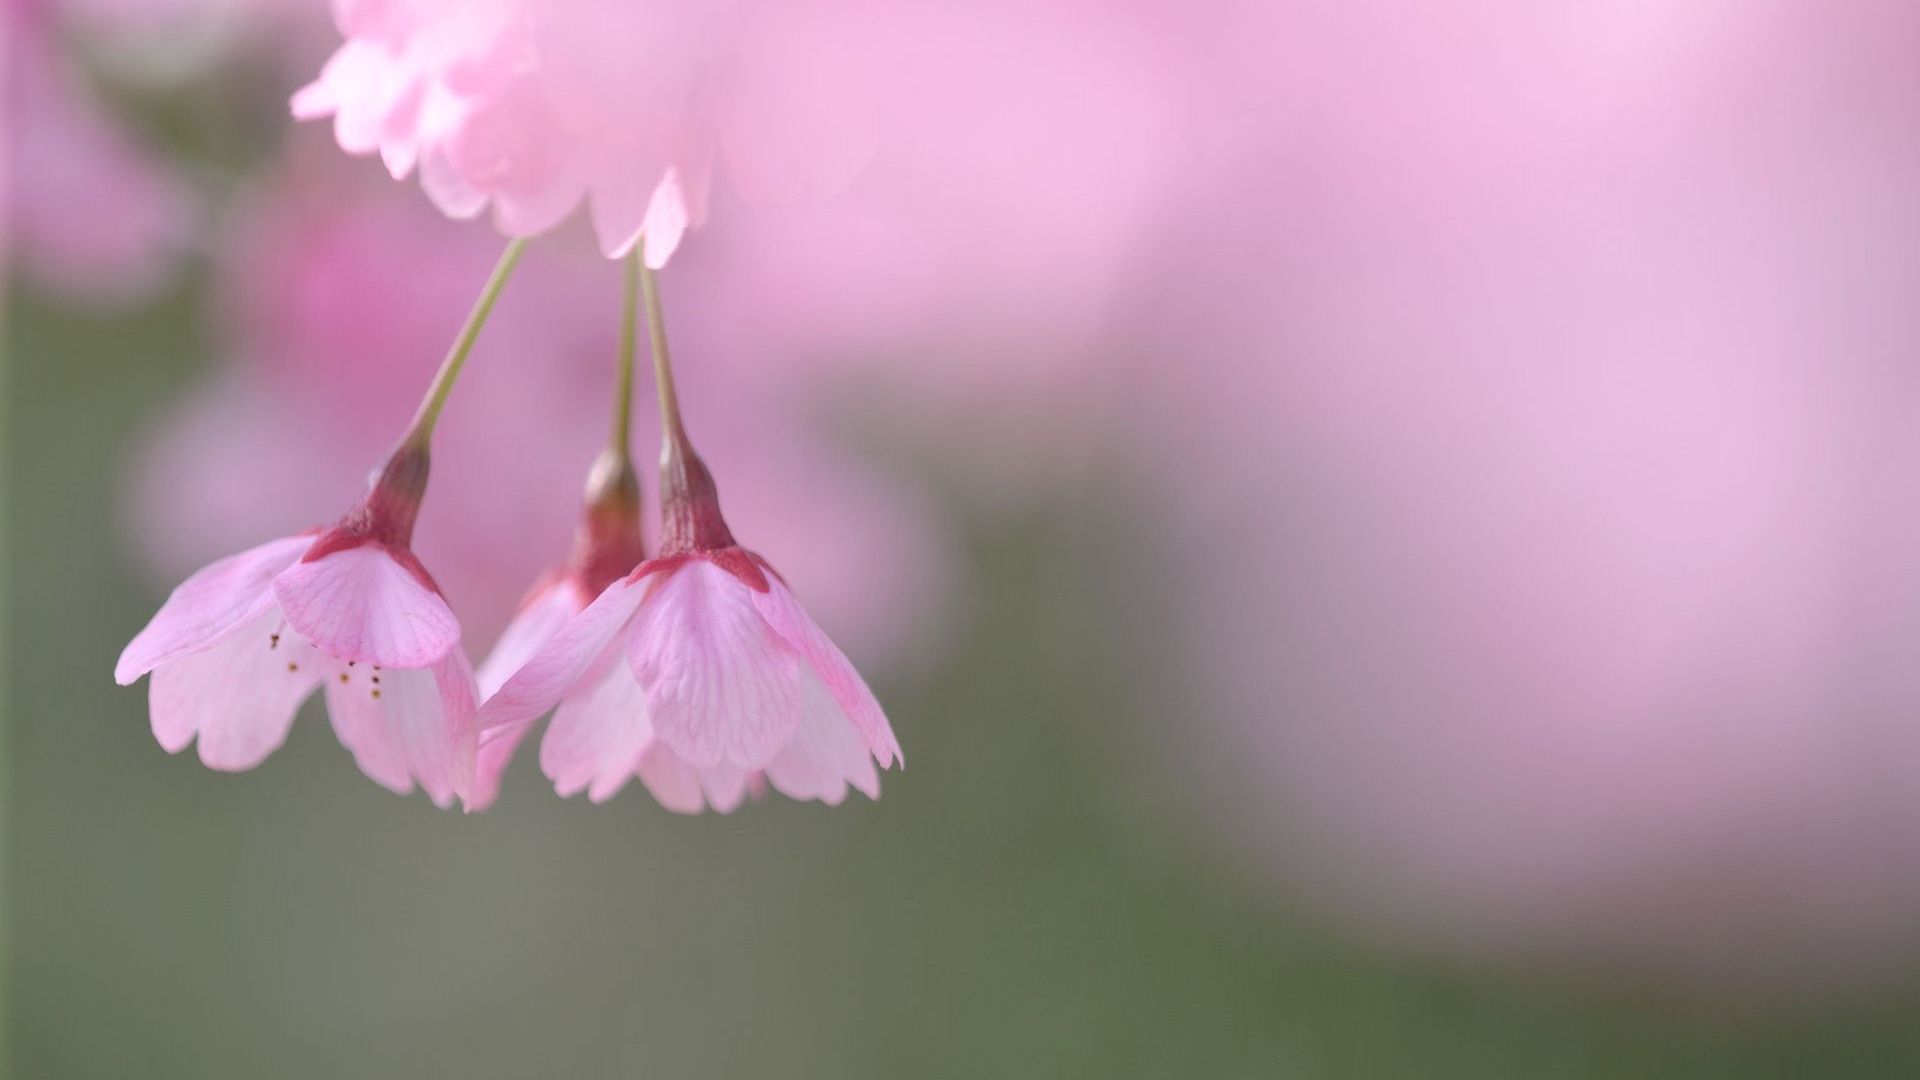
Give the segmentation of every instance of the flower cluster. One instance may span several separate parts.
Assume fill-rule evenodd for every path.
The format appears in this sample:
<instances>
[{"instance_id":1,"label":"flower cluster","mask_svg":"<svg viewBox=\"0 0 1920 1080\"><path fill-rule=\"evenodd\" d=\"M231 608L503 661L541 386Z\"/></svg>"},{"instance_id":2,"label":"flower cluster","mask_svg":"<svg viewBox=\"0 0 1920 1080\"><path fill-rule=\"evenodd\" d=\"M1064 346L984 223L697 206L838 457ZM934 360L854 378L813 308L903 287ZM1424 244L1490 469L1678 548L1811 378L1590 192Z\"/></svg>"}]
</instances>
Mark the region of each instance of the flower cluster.
<instances>
[{"instance_id":1,"label":"flower cluster","mask_svg":"<svg viewBox=\"0 0 1920 1080\"><path fill-rule=\"evenodd\" d=\"M605 5L577 0L391 0L334 5L344 43L291 105L297 118L333 117L340 146L353 153L378 153L396 179L418 171L423 190L449 216L469 218L491 205L497 227L515 237L542 232L587 200L604 253L617 258L642 241L649 266L664 266L687 230L705 219L714 165L722 157L745 189L777 195L799 188L830 192L848 183L871 152L873 100L845 49L854 5L806 0L807 18L765 0Z\"/></svg>"},{"instance_id":2,"label":"flower cluster","mask_svg":"<svg viewBox=\"0 0 1920 1080\"><path fill-rule=\"evenodd\" d=\"M453 384L524 246L513 242L408 429L363 496L338 523L261 545L208 566L180 586L121 656L115 678L126 685L147 674L155 737L171 753L197 740L202 761L216 769L255 767L284 741L300 702L322 687L334 730L367 775L398 793L422 786L437 805L484 809L497 798L502 773L534 721L555 710L540 751L542 767L564 797L582 790L601 802L637 775L662 804L679 812L730 811L769 787L796 799L840 803L851 786L877 798L879 771L902 758L884 713L852 665L805 612L769 561L737 545L724 519L711 473L694 451L680 416L653 277L636 252L628 259L628 301L612 438L592 468L574 548L536 587L476 676L462 647L460 623L410 545L428 479L431 435ZM628 454L638 292L644 282L665 437L660 484L662 546L652 559L643 551L639 484Z\"/></svg>"}]
</instances>

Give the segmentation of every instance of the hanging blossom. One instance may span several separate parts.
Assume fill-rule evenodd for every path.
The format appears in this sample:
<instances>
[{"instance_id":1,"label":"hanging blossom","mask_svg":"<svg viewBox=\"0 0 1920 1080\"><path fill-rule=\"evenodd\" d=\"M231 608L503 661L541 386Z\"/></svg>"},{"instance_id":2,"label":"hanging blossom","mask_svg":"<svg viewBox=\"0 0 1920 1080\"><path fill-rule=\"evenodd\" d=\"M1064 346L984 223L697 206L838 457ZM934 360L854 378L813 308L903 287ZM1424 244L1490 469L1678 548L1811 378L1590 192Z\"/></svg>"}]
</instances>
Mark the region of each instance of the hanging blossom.
<instances>
[{"instance_id":1,"label":"hanging blossom","mask_svg":"<svg viewBox=\"0 0 1920 1080\"><path fill-rule=\"evenodd\" d=\"M507 235L526 236L547 230L585 200L605 255L619 257L641 242L649 266L663 266L688 229L704 221L717 163L749 199L835 192L849 182L872 153L875 109L866 50L853 48L883 8L823 0L776 4L765 0L604 4L589 0L335 0L335 19L345 41L291 104L300 119L331 117L341 149L357 154L379 153L396 180L418 171L423 191L449 216L468 219L491 205L495 225Z\"/></svg>"},{"instance_id":2,"label":"hanging blossom","mask_svg":"<svg viewBox=\"0 0 1920 1080\"><path fill-rule=\"evenodd\" d=\"M541 764L563 797L585 790L594 803L611 798L636 774L664 807L681 812L731 811L763 784L796 799L841 803L850 786L878 798L879 770L904 759L883 711L852 664L808 615L770 562L737 544L722 515L712 475L692 448L680 419L650 277L646 272L665 444L661 467L662 538L659 555L638 564L570 618L565 610L583 594L576 585L548 593L544 612L530 607L524 625L545 624L550 635L483 705L477 725L490 731L483 754L555 708L541 751Z\"/></svg>"},{"instance_id":3,"label":"hanging blossom","mask_svg":"<svg viewBox=\"0 0 1920 1080\"><path fill-rule=\"evenodd\" d=\"M627 432L621 427L612 446L596 461L588 482L585 503L573 548L564 562L537 581L478 672L482 696L491 696L599 593L623 577L644 559L638 481L625 450ZM469 811L485 810L497 797L502 776L530 725L519 725L491 740L479 750L473 792L464 803ZM561 779L568 774L556 766L543 749L542 764L551 777L560 783L563 797L579 790Z\"/></svg>"},{"instance_id":4,"label":"hanging blossom","mask_svg":"<svg viewBox=\"0 0 1920 1080\"><path fill-rule=\"evenodd\" d=\"M296 154L259 182L220 234L214 286L225 346L213 371L164 412L129 454L127 525L153 581L168 586L218 556L331 510L314 493L355 488L409 415L414 389L431 377L452 321L499 250L490 232L449 223L422 200L339 155L317 129L294 138ZM465 645L477 664L522 603L532 570L567 554L581 489L561 479L585 470L605 441L609 362L616 349L618 273L572 235L530 245L459 382L458 401L435 431L433 495L423 506L414 549L457 605ZM874 460L840 447L800 394L745 358L755 342L733 340L719 319L703 316L695 339L711 362L684 372L689 412L714 447L707 460L728 479L732 523L746 533L781 537L784 573L807 584L809 609L858 662L904 672L935 660L958 616L951 540L925 496ZM293 469L309 479L304 485L281 482Z\"/></svg>"},{"instance_id":5,"label":"hanging blossom","mask_svg":"<svg viewBox=\"0 0 1920 1080\"><path fill-rule=\"evenodd\" d=\"M402 437L361 500L334 526L271 542L208 566L180 585L121 655L114 675L125 686L151 672L149 694L152 728L164 748L175 753L197 738L203 762L217 769L242 770L259 764L283 742L298 706L316 686L324 686L334 730L367 775L402 795L417 781L443 809L471 790L475 752L475 678L460 644L461 626L410 545L429 474L431 437L452 387L525 246L510 243Z\"/></svg>"},{"instance_id":6,"label":"hanging blossom","mask_svg":"<svg viewBox=\"0 0 1920 1080\"><path fill-rule=\"evenodd\" d=\"M689 453L662 470L682 478L662 495L667 534L660 553L610 585L583 609L569 610L582 595L575 582L563 582L530 605L521 625L529 637L543 630L550 636L483 706L478 724L495 730L482 750L497 784L499 745L558 704L541 749L541 765L564 797L585 790L594 803L611 798L636 774L663 806L679 812L732 811L762 782L793 798L838 804L852 785L872 799L879 796L878 770L903 757L882 710L855 669L802 608L784 581L764 558L737 545L720 517L714 486L703 465Z\"/></svg>"},{"instance_id":7,"label":"hanging blossom","mask_svg":"<svg viewBox=\"0 0 1920 1080\"><path fill-rule=\"evenodd\" d=\"M475 679L460 645L460 626L429 574L411 552L410 537L428 467L424 448L403 448L377 478L368 495L335 526L275 540L213 563L182 583L120 656L114 677L125 686L150 673L149 700L153 733L167 752L178 753L197 738L202 762L218 770L252 769L284 742L298 707L316 687L323 688L335 733L366 775L399 794L409 793L416 780L442 808L467 789L473 768Z\"/></svg>"}]
</instances>

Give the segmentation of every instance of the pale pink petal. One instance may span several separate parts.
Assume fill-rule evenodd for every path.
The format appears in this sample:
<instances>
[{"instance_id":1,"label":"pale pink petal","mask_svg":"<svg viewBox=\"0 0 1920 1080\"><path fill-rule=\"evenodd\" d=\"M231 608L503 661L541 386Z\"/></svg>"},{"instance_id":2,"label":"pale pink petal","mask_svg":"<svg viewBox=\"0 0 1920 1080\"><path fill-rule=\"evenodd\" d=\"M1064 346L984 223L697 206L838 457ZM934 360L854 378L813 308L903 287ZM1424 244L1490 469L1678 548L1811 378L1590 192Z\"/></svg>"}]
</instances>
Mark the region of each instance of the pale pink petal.
<instances>
[{"instance_id":1,"label":"pale pink petal","mask_svg":"<svg viewBox=\"0 0 1920 1080\"><path fill-rule=\"evenodd\" d=\"M582 611L591 601L571 579L560 579L541 587L530 597L504 631L477 673L477 681L483 698L491 697L516 672L537 654L540 649L571 619Z\"/></svg>"},{"instance_id":2,"label":"pale pink petal","mask_svg":"<svg viewBox=\"0 0 1920 1080\"><path fill-rule=\"evenodd\" d=\"M151 672L149 699L154 736L169 753L178 753L197 736L200 759L211 768L235 772L255 767L284 742L299 705L317 685L322 674L321 657L295 634L287 632L279 612L271 609L250 620L211 647L161 664Z\"/></svg>"},{"instance_id":3,"label":"pale pink petal","mask_svg":"<svg viewBox=\"0 0 1920 1080\"><path fill-rule=\"evenodd\" d=\"M520 744L533 729L533 725L519 725L498 733L478 746L475 763L475 775L471 790L462 802L467 812L479 812L488 808L497 800L503 776Z\"/></svg>"},{"instance_id":4,"label":"pale pink petal","mask_svg":"<svg viewBox=\"0 0 1920 1080\"><path fill-rule=\"evenodd\" d=\"M347 41L326 60L316 78L296 91L290 99L291 116L299 120L309 120L337 114L364 97L361 89L379 82L381 68L387 66L382 57L383 51L359 41ZM336 138L343 135L336 127ZM343 149L354 150L343 142Z\"/></svg>"},{"instance_id":5,"label":"pale pink petal","mask_svg":"<svg viewBox=\"0 0 1920 1080\"><path fill-rule=\"evenodd\" d=\"M294 565L276 578L272 589L291 625L323 651L339 659L394 668L424 668L446 655L459 643L460 625L442 597L380 545L369 542Z\"/></svg>"},{"instance_id":6,"label":"pale pink petal","mask_svg":"<svg viewBox=\"0 0 1920 1080\"><path fill-rule=\"evenodd\" d=\"M652 190L639 173L626 173L596 185L590 207L590 215L601 251L609 258L624 258L640 238Z\"/></svg>"},{"instance_id":7,"label":"pale pink petal","mask_svg":"<svg viewBox=\"0 0 1920 1080\"><path fill-rule=\"evenodd\" d=\"M493 198L495 227L506 236L529 237L546 231L563 220L579 201L582 188L577 180L560 179L526 194L498 193Z\"/></svg>"},{"instance_id":8,"label":"pale pink petal","mask_svg":"<svg viewBox=\"0 0 1920 1080\"><path fill-rule=\"evenodd\" d=\"M403 179L413 170L418 158L418 148L412 142L396 141L387 141L380 146L380 154L383 162L393 179L398 180Z\"/></svg>"},{"instance_id":9,"label":"pale pink petal","mask_svg":"<svg viewBox=\"0 0 1920 1080\"><path fill-rule=\"evenodd\" d=\"M584 190L575 162L575 150L533 77L511 78L466 110L441 144L450 167L473 186L492 195L496 228L508 235L525 236L542 232L557 223L578 203Z\"/></svg>"},{"instance_id":10,"label":"pale pink petal","mask_svg":"<svg viewBox=\"0 0 1920 1080\"><path fill-rule=\"evenodd\" d=\"M863 737L882 768L890 767L897 759L904 766L904 757L881 707L853 665L805 611L784 583L770 576L768 593L753 593L753 600L765 620L790 644L802 654Z\"/></svg>"},{"instance_id":11,"label":"pale pink petal","mask_svg":"<svg viewBox=\"0 0 1920 1080\"><path fill-rule=\"evenodd\" d=\"M742 804L754 785L754 780L760 773L724 766L716 766L698 770L702 788L708 803L718 814L730 813Z\"/></svg>"},{"instance_id":12,"label":"pale pink petal","mask_svg":"<svg viewBox=\"0 0 1920 1080\"><path fill-rule=\"evenodd\" d=\"M295 92L290 101L291 113L294 118L300 120L316 119L334 113L339 107L339 89L327 76L324 66L321 75Z\"/></svg>"},{"instance_id":13,"label":"pale pink petal","mask_svg":"<svg viewBox=\"0 0 1920 1080\"><path fill-rule=\"evenodd\" d=\"M471 669L462 651L455 649L429 668L403 669L365 665L336 666L323 681L329 710L338 738L354 755L363 772L386 787L404 795L416 780L437 806L445 807L471 787L474 767L473 711L475 694Z\"/></svg>"},{"instance_id":14,"label":"pale pink petal","mask_svg":"<svg viewBox=\"0 0 1920 1080\"><path fill-rule=\"evenodd\" d=\"M595 601L564 625L482 705L478 718L478 728L489 733L503 726L530 723L555 706L585 676L638 609L650 582L629 583L623 580L608 587Z\"/></svg>"},{"instance_id":15,"label":"pale pink petal","mask_svg":"<svg viewBox=\"0 0 1920 1080\"><path fill-rule=\"evenodd\" d=\"M449 766L452 792L464 799L473 787L477 750L477 731L476 720L479 697L473 669L463 649L456 648L434 665L432 670L443 708L444 722L451 747Z\"/></svg>"},{"instance_id":16,"label":"pale pink petal","mask_svg":"<svg viewBox=\"0 0 1920 1080\"><path fill-rule=\"evenodd\" d=\"M485 193L467 183L449 162L444 151L437 146L425 150L419 156L420 181L422 189L437 208L451 219L464 220L476 216L486 205L487 197Z\"/></svg>"},{"instance_id":17,"label":"pale pink petal","mask_svg":"<svg viewBox=\"0 0 1920 1080\"><path fill-rule=\"evenodd\" d=\"M800 718L802 657L769 626L749 597L755 592L736 577L704 560L696 558L667 573L648 596L628 638L629 660L646 693L656 735L691 765L702 768L725 764L744 769L763 769L787 742Z\"/></svg>"},{"instance_id":18,"label":"pale pink petal","mask_svg":"<svg viewBox=\"0 0 1920 1080\"><path fill-rule=\"evenodd\" d=\"M643 256L648 267L657 270L663 268L674 252L692 222L692 211L677 168L670 168L653 192L642 223Z\"/></svg>"},{"instance_id":19,"label":"pale pink petal","mask_svg":"<svg viewBox=\"0 0 1920 1080\"><path fill-rule=\"evenodd\" d=\"M699 773L679 758L670 748L656 742L642 754L638 768L639 777L658 803L665 808L676 813L695 814L702 811L706 804Z\"/></svg>"},{"instance_id":20,"label":"pale pink petal","mask_svg":"<svg viewBox=\"0 0 1920 1080\"><path fill-rule=\"evenodd\" d=\"M413 790L413 781L403 749L390 738L386 725L387 713L371 696L371 671L358 687L352 683L339 684L335 670L329 668L323 681L330 723L338 740L353 756L357 765L365 775L397 794L405 795ZM389 676L382 670L383 700ZM417 690L419 681L415 678L410 689ZM425 673L411 672L416 677Z\"/></svg>"},{"instance_id":21,"label":"pale pink petal","mask_svg":"<svg viewBox=\"0 0 1920 1080\"><path fill-rule=\"evenodd\" d=\"M570 797L585 788L591 801L598 803L613 797L635 772L653 735L647 717L645 697L629 666L622 661L618 642L609 644L589 681L559 704L541 745L541 765L562 797Z\"/></svg>"},{"instance_id":22,"label":"pale pink petal","mask_svg":"<svg viewBox=\"0 0 1920 1080\"><path fill-rule=\"evenodd\" d=\"M328 60L318 80L296 93L292 101L293 114L298 120L333 114L335 137L342 149L355 155L375 152L395 126L396 113L402 121L413 114L422 91L419 83L407 67L383 47L349 41Z\"/></svg>"},{"instance_id":23,"label":"pale pink petal","mask_svg":"<svg viewBox=\"0 0 1920 1080\"><path fill-rule=\"evenodd\" d=\"M205 566L177 587L148 624L125 648L116 666L115 679L125 686L162 664L205 648L273 606L272 581L310 547L314 537L301 536L275 540Z\"/></svg>"},{"instance_id":24,"label":"pale pink petal","mask_svg":"<svg viewBox=\"0 0 1920 1080\"><path fill-rule=\"evenodd\" d=\"M695 814L710 806L718 813L729 813L742 804L751 786L750 779L757 774L726 766L697 769L685 762L668 747L656 741L641 756L638 773L648 790L663 807L676 813Z\"/></svg>"},{"instance_id":25,"label":"pale pink petal","mask_svg":"<svg viewBox=\"0 0 1920 1080\"><path fill-rule=\"evenodd\" d=\"M477 681L482 697L491 695L538 652L567 621L580 612L588 600L571 579L561 579L541 587L526 603L505 630L478 672ZM486 809L497 797L502 776L522 740L532 729L532 724L519 724L498 732L480 745L477 754L473 789L465 801L466 810L475 812Z\"/></svg>"},{"instance_id":26,"label":"pale pink petal","mask_svg":"<svg viewBox=\"0 0 1920 1080\"><path fill-rule=\"evenodd\" d=\"M772 786L790 798L821 801L833 806L844 800L849 782L873 799L878 797L880 780L867 744L818 678L807 678L802 719L791 740L765 771Z\"/></svg>"}]
</instances>

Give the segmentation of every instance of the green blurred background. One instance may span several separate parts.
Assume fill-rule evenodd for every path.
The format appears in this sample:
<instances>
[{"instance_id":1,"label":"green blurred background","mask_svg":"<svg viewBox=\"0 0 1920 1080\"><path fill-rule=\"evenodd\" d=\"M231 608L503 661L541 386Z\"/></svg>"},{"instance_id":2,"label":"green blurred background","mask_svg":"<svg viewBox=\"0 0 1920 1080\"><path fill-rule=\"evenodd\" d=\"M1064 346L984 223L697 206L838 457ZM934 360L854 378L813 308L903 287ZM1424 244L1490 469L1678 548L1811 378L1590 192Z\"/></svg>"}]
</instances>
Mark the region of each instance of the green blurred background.
<instances>
[{"instance_id":1,"label":"green blurred background","mask_svg":"<svg viewBox=\"0 0 1920 1080\"><path fill-rule=\"evenodd\" d=\"M17 292L8 298L6 832L5 1075L23 1078L701 1076L1920 1077L1919 995L1898 990L1788 1010L1545 971L1499 970L1417 955L1331 931L1276 899L1268 879L1233 865L1153 767L1147 726L1180 722L1129 696L1115 675L1132 643L1111 638L1102 561L1086 557L1086 538L1114 534L1100 497L1029 520L982 522L964 540L978 592L950 665L916 686L879 686L913 766L888 778L884 800L832 809L776 799L729 817L678 818L634 790L602 807L558 800L523 753L494 812L469 818L380 792L358 773L310 704L285 748L253 772L226 776L160 750L146 729L144 690L113 685L112 658L162 597L131 569L119 506L129 435L200 367L199 284L191 281L145 312L114 319L66 314Z\"/></svg>"}]
</instances>

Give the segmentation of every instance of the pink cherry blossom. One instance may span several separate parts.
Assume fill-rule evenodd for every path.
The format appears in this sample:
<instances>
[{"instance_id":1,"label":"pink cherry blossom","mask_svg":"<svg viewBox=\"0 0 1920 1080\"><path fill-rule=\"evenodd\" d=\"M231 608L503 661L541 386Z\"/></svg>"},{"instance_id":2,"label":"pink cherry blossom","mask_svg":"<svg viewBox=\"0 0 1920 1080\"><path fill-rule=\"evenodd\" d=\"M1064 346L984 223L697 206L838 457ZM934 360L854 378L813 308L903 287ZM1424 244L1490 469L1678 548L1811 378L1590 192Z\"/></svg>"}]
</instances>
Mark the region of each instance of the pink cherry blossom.
<instances>
[{"instance_id":1,"label":"pink cherry blossom","mask_svg":"<svg viewBox=\"0 0 1920 1080\"><path fill-rule=\"evenodd\" d=\"M489 235L448 223L420 201L339 159L318 130L294 133L290 159L257 181L222 234L216 288L224 348L212 371L156 416L154 428L136 447L126 488L135 552L161 580L172 579L288 521L316 520L328 512L324 491L355 485L391 441L500 245ZM534 244L492 316L435 437L434 497L426 503L415 549L458 605L466 639L478 657L516 612L529 582L566 550L580 503L579 477L603 441L617 341L620 275L584 245ZM937 657L954 612L952 541L929 498L874 459L839 446L800 396L735 364L700 363L683 371L691 417L717 436L713 464L727 470L741 528L783 538L783 563L815 615L860 662L894 669L922 667Z\"/></svg>"},{"instance_id":2,"label":"pink cherry blossom","mask_svg":"<svg viewBox=\"0 0 1920 1080\"><path fill-rule=\"evenodd\" d=\"M334 732L367 776L396 793L409 793L416 781L441 808L466 791L473 771L476 688L454 615L406 543L412 512L384 505L385 483L339 525L273 541L211 564L182 583L121 655L114 674L125 686L150 673L149 700L154 735L170 754L196 741L204 764L231 772L255 767L283 743L299 705L316 687L323 688Z\"/></svg>"},{"instance_id":3,"label":"pink cherry blossom","mask_svg":"<svg viewBox=\"0 0 1920 1080\"><path fill-rule=\"evenodd\" d=\"M694 497L672 487L663 498L668 525L661 556L643 563L567 621L483 706L479 722L497 741L558 706L541 747L541 766L563 797L584 790L595 803L610 798L636 774L663 806L679 812L732 811L761 780L791 798L839 804L850 786L878 798L879 770L903 758L887 720L865 683L763 558L734 544L722 521L704 467L695 459Z\"/></svg>"},{"instance_id":4,"label":"pink cherry blossom","mask_svg":"<svg viewBox=\"0 0 1920 1080\"><path fill-rule=\"evenodd\" d=\"M483 706L480 722L507 735L559 704L542 746L541 765L563 797L585 790L594 802L610 798L635 774L668 809L693 813L708 805L723 813L738 807L759 772L773 788L793 798L838 804L850 785L874 799L879 795L878 772L901 756L885 717L858 674L800 607L786 586L759 558L737 550L655 562L609 588L568 623Z\"/></svg>"},{"instance_id":5,"label":"pink cherry blossom","mask_svg":"<svg viewBox=\"0 0 1920 1080\"><path fill-rule=\"evenodd\" d=\"M574 574L556 574L542 581L527 598L521 610L508 625L478 671L478 686L483 700L496 692L512 674L528 663L559 629L586 607L593 597ZM534 729L531 724L521 724L500 732L479 746L472 792L464 805L471 812L486 810L497 799L502 777L524 737Z\"/></svg>"},{"instance_id":6,"label":"pink cherry blossom","mask_svg":"<svg viewBox=\"0 0 1920 1080\"><path fill-rule=\"evenodd\" d=\"M631 571L645 557L640 531L638 486L625 454L609 450L597 461L589 482L587 499L573 549L565 563L549 572L532 590L480 669L478 679L483 698L493 694L601 591ZM501 777L531 725L519 725L500 733L479 749L473 793L466 801L466 809L476 812L487 808L497 798Z\"/></svg>"},{"instance_id":7,"label":"pink cherry blossom","mask_svg":"<svg viewBox=\"0 0 1920 1080\"><path fill-rule=\"evenodd\" d=\"M396 179L418 169L422 187L442 212L468 218L491 204L496 225L511 235L535 234L554 225L584 199L589 202L601 249L611 257L626 253L644 233L646 259L658 267L707 212L711 174L721 158L743 188L833 191L844 185L870 152L875 106L850 34L873 5L820 0L793 5L744 0L714 2L607 4L583 0L394 0L378 4L343 0L334 9L345 42L291 105L298 118L332 117L339 144L350 153L379 153Z\"/></svg>"}]
</instances>

